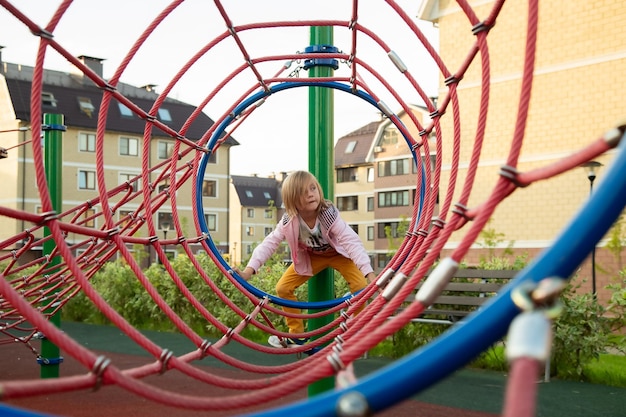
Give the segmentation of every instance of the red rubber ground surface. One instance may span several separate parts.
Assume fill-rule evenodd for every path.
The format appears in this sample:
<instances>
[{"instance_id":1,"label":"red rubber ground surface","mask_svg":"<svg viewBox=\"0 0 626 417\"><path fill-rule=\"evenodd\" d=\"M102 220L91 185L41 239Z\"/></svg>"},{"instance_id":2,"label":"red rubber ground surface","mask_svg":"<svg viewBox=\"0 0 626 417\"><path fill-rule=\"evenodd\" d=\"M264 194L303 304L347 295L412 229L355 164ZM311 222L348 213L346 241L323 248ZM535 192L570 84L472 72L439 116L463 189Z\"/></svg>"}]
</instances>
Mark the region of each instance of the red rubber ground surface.
<instances>
[{"instance_id":1,"label":"red rubber ground surface","mask_svg":"<svg viewBox=\"0 0 626 417\"><path fill-rule=\"evenodd\" d=\"M218 417L239 415L276 407L286 403L307 398L306 390L299 391L278 401L264 404L258 407L228 411L195 411L169 407L139 397L114 386L106 386L95 392L91 390L10 400L5 400L4 404L35 411L69 417L185 417L208 415ZM15 344L0 346L0 380L38 379L40 370L33 355L20 342ZM470 417L493 417L497 415L436 405L411 400L407 400L377 415L387 417L447 417L451 416ZM145 380L155 385L172 391L195 395L217 396L232 395L232 391L202 384L176 372L168 372L163 375L150 377ZM147 362L148 358L140 356L110 353L105 354L119 367L123 369L131 368ZM61 375L66 376L86 373L85 369L73 359L66 357L61 367ZM245 372L219 368L212 368L212 372L221 375L242 378L250 377Z\"/></svg>"}]
</instances>

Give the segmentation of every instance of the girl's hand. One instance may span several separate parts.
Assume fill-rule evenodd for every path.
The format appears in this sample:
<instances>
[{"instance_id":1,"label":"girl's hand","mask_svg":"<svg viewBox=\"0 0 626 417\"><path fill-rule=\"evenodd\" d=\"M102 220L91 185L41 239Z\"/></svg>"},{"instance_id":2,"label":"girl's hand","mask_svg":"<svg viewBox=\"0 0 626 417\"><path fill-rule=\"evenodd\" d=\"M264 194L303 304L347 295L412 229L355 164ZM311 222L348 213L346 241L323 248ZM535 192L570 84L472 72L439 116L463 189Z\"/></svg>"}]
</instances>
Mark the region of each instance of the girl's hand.
<instances>
[{"instance_id":1,"label":"girl's hand","mask_svg":"<svg viewBox=\"0 0 626 417\"><path fill-rule=\"evenodd\" d=\"M376 278L376 276L374 272L370 272L364 277L366 278L368 283L369 283L373 282Z\"/></svg>"},{"instance_id":2,"label":"girl's hand","mask_svg":"<svg viewBox=\"0 0 626 417\"><path fill-rule=\"evenodd\" d=\"M254 271L252 268L248 267L246 267L243 272L236 268L233 268L234 271L244 279L247 281L249 280L254 273Z\"/></svg>"}]
</instances>

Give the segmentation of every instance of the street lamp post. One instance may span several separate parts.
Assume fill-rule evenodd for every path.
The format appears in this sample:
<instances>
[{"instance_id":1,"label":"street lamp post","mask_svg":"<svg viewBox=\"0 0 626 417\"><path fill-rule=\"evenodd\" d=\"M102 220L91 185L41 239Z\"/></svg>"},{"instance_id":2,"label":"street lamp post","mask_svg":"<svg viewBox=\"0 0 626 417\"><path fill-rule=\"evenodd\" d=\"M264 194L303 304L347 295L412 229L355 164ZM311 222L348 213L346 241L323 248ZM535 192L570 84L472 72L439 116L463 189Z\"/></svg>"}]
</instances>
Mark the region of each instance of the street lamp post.
<instances>
[{"instance_id":1,"label":"street lamp post","mask_svg":"<svg viewBox=\"0 0 626 417\"><path fill-rule=\"evenodd\" d=\"M161 224L162 229L164 236L164 240L165 242L167 239L167 234L170 229L170 223L167 221L162 221ZM163 247L166 257L167 257L167 244L164 242Z\"/></svg>"},{"instance_id":2,"label":"street lamp post","mask_svg":"<svg viewBox=\"0 0 626 417\"><path fill-rule=\"evenodd\" d=\"M596 171L604 165L597 161L590 161L581 165L581 167L586 168L587 177L589 181L590 187L589 195L591 196L593 192L593 184L597 176ZM592 294L594 298L597 296L596 283L596 272L595 263L596 247L594 244L591 254L591 264L592 286Z\"/></svg>"}]
</instances>

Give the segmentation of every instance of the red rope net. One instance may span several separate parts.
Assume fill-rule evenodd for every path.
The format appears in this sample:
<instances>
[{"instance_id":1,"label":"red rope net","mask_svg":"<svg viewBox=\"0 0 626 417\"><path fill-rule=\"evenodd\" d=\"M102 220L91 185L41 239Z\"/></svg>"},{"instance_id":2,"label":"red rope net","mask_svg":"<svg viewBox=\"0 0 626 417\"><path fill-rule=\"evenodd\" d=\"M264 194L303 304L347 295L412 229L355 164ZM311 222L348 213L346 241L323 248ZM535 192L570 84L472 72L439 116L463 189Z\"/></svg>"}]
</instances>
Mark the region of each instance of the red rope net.
<instances>
[{"instance_id":1,"label":"red rope net","mask_svg":"<svg viewBox=\"0 0 626 417\"><path fill-rule=\"evenodd\" d=\"M23 23L40 40L32 80L30 120L42 120L41 101L45 56L61 56L103 91L96 133L95 161L97 196L62 213L55 213L48 191L41 144L42 126L32 122L31 139L21 145L31 147L42 213L32 213L0 205L0 216L28 223L30 227L0 242L0 323L0 345L19 341L39 355L34 339L42 334L85 367L85 375L46 380L1 381L0 390L5 399L90 388L111 383L151 400L176 407L206 410L238 409L280 398L340 370L328 358L335 350L341 363L348 365L420 314L427 305L417 301L389 320L436 261L451 234L473 221L451 259L460 262L499 204L518 187L556 175L594 158L616 144L601 138L588 147L553 165L522 174L516 171L527 119L532 86L538 15L538 1L529 2L525 57L516 126L504 172L489 197L477 207L467 207L481 155L490 97L489 35L505 2L495 1L482 21L467 1L458 2L467 19L467 35L475 40L457 69L448 68L409 12L392 1L377 2L376 6L393 17L394 24L409 29L403 42L424 53L446 83L435 106L415 69L406 66L394 50L381 35L382 30L361 22L358 17L376 2L344 2L325 11L337 19L250 21L239 16L237 2L216 1L206 22L222 21L213 38L203 38L203 43L179 68L148 111L141 108L118 87L121 79L161 27L167 27L171 14L193 12L184 1L173 1L154 17L127 52L110 79L105 80L75 56L75 52L55 40L54 33L75 6L72 1L63 1L43 28L38 25L14 3L0 0L2 11ZM255 326L271 334L286 336L273 326L266 313L282 314L282 310L248 292L219 262L219 270L256 306L249 312L228 299L194 254L190 245L199 244L215 259L197 220L203 214L193 210L196 221L191 232L182 223L177 212L178 204L189 205L199 197L194 187L191 197L178 192L184 184L195 183L199 161L208 152L215 152L259 106L247 108L211 150L206 147L215 131L242 101L257 91L267 91L271 86L295 81L312 85L333 81L368 94L383 112L393 106L406 112L419 135L414 137L393 111L385 114L398 127L417 156L416 184L433 184L416 197L407 236L379 280L348 302L313 316L332 314L346 308L329 325L303 335L324 335L313 343L324 350L300 361L278 366L252 364L223 352L223 346L232 340L267 354L286 354L285 350L276 349L248 340L240 334L248 326ZM147 338L105 302L89 281L111 260L122 259L159 309L197 348L178 356ZM48 321L79 293L83 293L110 322L155 359L151 364L125 370L75 341ZM122 185L111 186L106 174L105 139L110 103L120 103L145 121L140 174ZM224 76L207 79L203 100L178 131L158 119L159 108L191 71L214 54L225 54L238 59L232 68L217 62ZM212 345L177 314L137 262L128 245L151 246L175 286L207 322L225 336ZM466 177L458 178L461 137L458 86L472 65L481 68L481 87L476 129L472 138L473 148ZM175 246L191 263L207 290L217 295L223 304L242 319L233 329L219 321L210 307L202 303L175 271L164 248ZM283 51L281 34L316 26L332 27L344 40L333 53ZM165 370L181 372L202 383L235 390L231 396L200 397L165 391L142 381L145 377ZM210 355L232 366L264 377L240 380L211 375L191 362ZM335 59L341 64L331 78L298 77L306 60ZM154 130L176 139L171 158L155 162L151 156ZM187 137L188 127L206 110L219 117L198 141ZM160 239L154 215L163 206L171 206L173 229L169 239ZM276 34L271 54L256 54L249 41L261 31ZM404 98L410 89L411 100L421 100L432 116L429 122L419 121ZM379 295L394 273L406 282L392 298ZM237 93L230 92L231 104L211 107L218 97L242 77L245 81ZM442 179L442 156L449 151L452 163L445 191L437 195ZM391 66L361 58L362 50L374 48L391 60ZM26 256L48 241L55 243L53 253L31 259ZM445 116L452 119L452 138L443 138L439 120ZM130 202L139 207L123 216L115 216ZM436 154L435 166L422 165L422 157ZM350 317L351 311L369 303L361 315ZM65 241L69 233L78 237L71 246ZM391 83L399 74L403 81L400 88ZM289 353L303 352L311 346L291 349ZM139 179L145 186L140 190L133 188ZM58 266L50 261L55 258L63 260ZM100 228L88 227L96 219ZM44 227L51 233L41 238ZM391 106L381 100L388 96Z\"/></svg>"}]
</instances>

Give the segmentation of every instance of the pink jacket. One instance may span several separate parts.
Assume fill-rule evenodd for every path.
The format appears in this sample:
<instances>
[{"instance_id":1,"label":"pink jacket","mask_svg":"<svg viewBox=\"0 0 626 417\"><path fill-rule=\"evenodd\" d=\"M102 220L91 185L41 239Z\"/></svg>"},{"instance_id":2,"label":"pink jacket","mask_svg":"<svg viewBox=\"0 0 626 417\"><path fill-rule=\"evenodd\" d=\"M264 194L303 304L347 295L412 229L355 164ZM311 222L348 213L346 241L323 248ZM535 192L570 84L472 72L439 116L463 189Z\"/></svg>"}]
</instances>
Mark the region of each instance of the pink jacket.
<instances>
[{"instance_id":1,"label":"pink jacket","mask_svg":"<svg viewBox=\"0 0 626 417\"><path fill-rule=\"evenodd\" d=\"M299 218L293 218L285 214L272 233L265 238L260 245L256 247L247 266L252 268L256 272L275 251L282 241L286 240L289 247L296 272L304 276L313 276L310 257L306 249L299 246ZM326 209L322 210L319 215L321 233L325 240L341 255L352 260L364 275L373 272L369 256L357 234L340 218L339 211L332 205Z\"/></svg>"}]
</instances>

